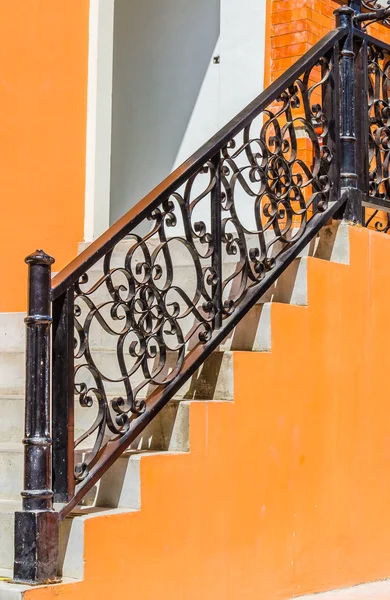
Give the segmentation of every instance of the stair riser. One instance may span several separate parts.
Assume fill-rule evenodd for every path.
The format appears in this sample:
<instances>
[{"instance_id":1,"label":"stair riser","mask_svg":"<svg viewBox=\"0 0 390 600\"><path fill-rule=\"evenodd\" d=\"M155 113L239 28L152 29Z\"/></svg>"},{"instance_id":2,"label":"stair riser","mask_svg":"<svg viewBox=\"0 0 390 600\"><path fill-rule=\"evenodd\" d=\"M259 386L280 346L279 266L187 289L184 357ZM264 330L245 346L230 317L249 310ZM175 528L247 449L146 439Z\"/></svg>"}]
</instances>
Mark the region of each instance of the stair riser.
<instances>
[{"instance_id":1,"label":"stair riser","mask_svg":"<svg viewBox=\"0 0 390 600\"><path fill-rule=\"evenodd\" d=\"M173 402L166 406L136 440L131 445L129 449L157 451L177 451L184 452L189 450L189 443L188 406L186 402ZM23 450L21 443L19 451L3 449L0 453L0 466L1 496L6 499L19 499L23 483ZM84 427L79 423L80 428L78 432L80 434L86 431L92 420L84 421ZM95 437L91 436L86 442L90 448ZM21 440L21 435L17 441Z\"/></svg>"},{"instance_id":2,"label":"stair riser","mask_svg":"<svg viewBox=\"0 0 390 600\"><path fill-rule=\"evenodd\" d=\"M171 401L157 416L147 427L131 447L135 449L168 450L170 447L170 433L175 422L176 416L178 410L179 402ZM14 399L4 398L0 398L0 409L2 417L0 424L0 437L1 443L21 443L24 435L24 400L21 398ZM82 435L92 424L97 413L97 408L86 409L81 407L77 401L75 404L75 439Z\"/></svg>"},{"instance_id":3,"label":"stair riser","mask_svg":"<svg viewBox=\"0 0 390 600\"><path fill-rule=\"evenodd\" d=\"M141 500L140 479L140 462L142 454L138 455L126 454L116 462L113 466L103 477L96 488L92 489L83 502L84 506L96 504L101 507L139 509ZM189 402L172 402L163 410L153 422L134 443L131 447L152 450L161 450L173 452L185 452L189 450ZM0 452L0 480L7 484L2 486L2 497L11 500L19 501L22 487L23 453L19 452ZM14 513L7 511L2 511L0 506L0 568L12 568L13 552L13 541ZM63 575L69 577L78 577L81 561L72 560L73 553L68 550L63 567ZM63 545L69 536L70 524L68 520L62 527ZM71 543L78 546L80 542L79 535ZM74 530L70 533L74 537Z\"/></svg>"},{"instance_id":4,"label":"stair riser","mask_svg":"<svg viewBox=\"0 0 390 600\"><path fill-rule=\"evenodd\" d=\"M20 494L23 489L23 466L24 462L23 459L22 444L20 447L20 451L7 450L0 451L0 470L1 492L1 496L3 499L16 500L20 500Z\"/></svg>"},{"instance_id":5,"label":"stair riser","mask_svg":"<svg viewBox=\"0 0 390 600\"><path fill-rule=\"evenodd\" d=\"M0 412L1 416L0 423L0 443L21 442L24 434L24 397L8 398L0 397Z\"/></svg>"},{"instance_id":6,"label":"stair riser","mask_svg":"<svg viewBox=\"0 0 390 600\"><path fill-rule=\"evenodd\" d=\"M175 270L176 268L193 266L194 262L193 256L183 243L176 240L172 240L168 243L169 255ZM126 257L130 249L134 247L133 241L124 239L116 245L110 264L111 269L124 267ZM235 265L239 259L238 254L228 254L226 251L226 245L222 244L222 259L224 265ZM248 249L259 247L259 238L255 235L246 235L246 242ZM137 264L144 261L146 257L141 250L137 250L133 255L133 271ZM148 250L151 255L160 245L160 241L156 238L151 238L147 243ZM276 242L272 247L270 253L273 256L282 250L285 245L280 242ZM103 272L103 259L100 259L89 272L95 271L101 273ZM197 252L202 256L207 252L208 244L196 244ZM275 238L274 232L266 232L264 236L266 243L271 243ZM163 253L161 250L156 258L155 262L164 265L165 261L163 257ZM89 243L81 243L79 246L79 252L81 252L89 246ZM319 238L317 238L310 249L312 250L318 246ZM205 265L210 263L210 259L201 260ZM295 229L291 231L291 237L298 231ZM306 255L306 249L303 255Z\"/></svg>"},{"instance_id":7,"label":"stair riser","mask_svg":"<svg viewBox=\"0 0 390 600\"><path fill-rule=\"evenodd\" d=\"M0 568L9 569L13 569L14 545L14 513L10 511L4 512L0 512Z\"/></svg>"},{"instance_id":8,"label":"stair riser","mask_svg":"<svg viewBox=\"0 0 390 600\"><path fill-rule=\"evenodd\" d=\"M232 358L229 354L217 353L210 357L193 378L183 386L176 396L177 399L195 398L200 399L233 399L232 375L230 367ZM2 353L0 357L0 372L2 376L0 387L0 392L4 395L15 393L23 394L24 374L24 355L17 353ZM96 361L96 365L107 375L120 377L116 353L106 352L96 352L93 357ZM125 396L125 389L122 382L115 382L106 384L106 393L111 396ZM94 386L94 380L88 372L85 370L76 377L76 381L82 381ZM133 389L145 379L140 368L132 377ZM143 391L138 397L144 397L151 392L146 386ZM16 382L16 386L12 389L12 382Z\"/></svg>"},{"instance_id":9,"label":"stair riser","mask_svg":"<svg viewBox=\"0 0 390 600\"><path fill-rule=\"evenodd\" d=\"M297 259L285 272L260 301L262 303L271 300L284 303L301 304L306 302L306 282L305 273L299 270L299 266L303 259ZM185 292L191 303L196 296L197 279L195 270L190 267L175 267L175 277L172 284ZM112 321L109 315L109 310L113 300L104 284L102 285L89 297L96 306L110 303L107 308L101 311L110 325L116 330L120 330L121 323ZM184 315L189 306L183 299L179 293L172 289L164 296L164 303L169 313L171 303L177 303L180 308L180 315ZM102 332L100 326L96 325L95 330L91 336L92 343L102 348L106 347L107 342L110 347L109 335ZM188 332L195 319L191 316L177 320L184 332ZM229 299L233 288L240 283L240 276L237 276L226 289L224 293L224 300ZM101 272L92 271L90 275L90 282L85 286L86 290L96 283L101 276ZM224 281L234 273L235 265L224 265L223 274ZM126 280L123 275L117 274L112 277L114 285L124 284L127 290ZM79 300L78 304L82 311L81 323L89 311L83 300ZM164 274L160 280L155 282L156 288L163 288L166 278ZM196 303L197 308L201 310L204 300L200 299ZM211 287L207 286L207 291L212 294ZM126 301L126 291L121 296Z\"/></svg>"},{"instance_id":10,"label":"stair riser","mask_svg":"<svg viewBox=\"0 0 390 600\"><path fill-rule=\"evenodd\" d=\"M323 229L318 237L301 253L300 257L314 256L322 259L345 264L349 264L349 248L348 227L335 225ZM0 352L5 351L16 351L24 352L25 346L24 321L25 313L0 313ZM172 255L176 269L179 266L188 266L193 264L192 259L183 252L181 245L178 251ZM114 265L119 266L123 265L123 258L127 251L129 246L128 242L124 241L116 246L116 259L114 256ZM90 272L92 277L96 278L100 276L102 272L100 267L96 265ZM229 264L229 260L234 263L238 260L234 257L224 256L224 264ZM281 302L290 300L283 300L280 285L279 288L279 295L275 301ZM80 245L80 251L89 245L84 243ZM100 347L103 347L97 339L96 344ZM153 241L152 244L159 243Z\"/></svg>"}]
</instances>

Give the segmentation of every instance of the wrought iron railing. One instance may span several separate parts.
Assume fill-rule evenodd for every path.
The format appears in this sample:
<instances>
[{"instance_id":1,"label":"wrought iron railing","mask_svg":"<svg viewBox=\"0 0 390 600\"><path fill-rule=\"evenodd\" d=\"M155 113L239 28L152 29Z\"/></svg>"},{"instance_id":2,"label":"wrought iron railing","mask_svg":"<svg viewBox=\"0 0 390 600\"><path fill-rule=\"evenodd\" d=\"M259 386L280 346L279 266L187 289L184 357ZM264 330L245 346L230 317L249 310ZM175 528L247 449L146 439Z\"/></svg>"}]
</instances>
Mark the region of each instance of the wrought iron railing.
<instances>
[{"instance_id":1,"label":"wrought iron railing","mask_svg":"<svg viewBox=\"0 0 390 600\"><path fill-rule=\"evenodd\" d=\"M27 322L27 358L24 510L16 514L15 580L33 583L55 579L59 521L66 517L97 481L218 346L332 216L358 224L379 222L379 210L390 210L388 165L390 156L387 46L370 37L359 27L364 18L373 19L372 12L358 19L351 7L338 10L337 26L241 113L50 282L51 258L40 251L29 257L30 298ZM53 499L63 504L58 513L53 510ZM365 1L364 8L374 10L377 3ZM51 313L53 319L52 348L50 344Z\"/></svg>"},{"instance_id":2,"label":"wrought iron railing","mask_svg":"<svg viewBox=\"0 0 390 600\"><path fill-rule=\"evenodd\" d=\"M269 285L289 256L296 255L318 227L337 209L336 177L329 176L337 167L335 152L336 142L330 132L335 130L336 99L333 94L335 54L342 30L329 35L241 114L109 232L109 237L95 243L53 280L53 376L54 491L57 500L68 502L59 515L64 517L173 394L206 358ZM98 407L95 418L75 442L75 451L81 446L80 458L74 461L75 452L69 451L69 431L73 432L73 396L86 411ZM70 373L73 381L64 385L63 378ZM187 281L183 280L183 266L187 270ZM101 347L112 351L101 356ZM74 329L77 347L73 355Z\"/></svg>"}]
</instances>

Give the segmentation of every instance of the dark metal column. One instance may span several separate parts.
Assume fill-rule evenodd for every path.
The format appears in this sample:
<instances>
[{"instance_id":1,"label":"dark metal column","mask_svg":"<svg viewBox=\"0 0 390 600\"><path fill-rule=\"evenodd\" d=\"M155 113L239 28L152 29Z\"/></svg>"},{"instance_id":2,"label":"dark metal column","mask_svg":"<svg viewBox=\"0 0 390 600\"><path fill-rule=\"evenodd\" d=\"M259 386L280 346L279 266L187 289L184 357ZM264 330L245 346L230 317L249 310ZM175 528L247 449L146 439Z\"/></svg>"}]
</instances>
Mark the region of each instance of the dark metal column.
<instances>
[{"instance_id":1,"label":"dark metal column","mask_svg":"<svg viewBox=\"0 0 390 600\"><path fill-rule=\"evenodd\" d=\"M223 307L222 309L222 280L223 276L222 269L222 258L221 237L222 233L221 178L221 153L219 152L211 159L215 172L215 185L211 193L211 226L213 241L213 251L212 266L215 273L215 282L212 287L213 298L215 313L215 318L214 325L215 329L220 329L222 326Z\"/></svg>"},{"instance_id":2,"label":"dark metal column","mask_svg":"<svg viewBox=\"0 0 390 600\"><path fill-rule=\"evenodd\" d=\"M341 91L340 98L340 115L341 119L340 130L340 150L341 166L340 170L341 188L341 194L349 194L344 215L345 220L354 224L362 224L362 196L358 188L357 159L357 146L355 116L355 61L353 27L354 9L345 6L335 11L338 27L344 27L348 29L348 35L342 43L339 62Z\"/></svg>"},{"instance_id":3,"label":"dark metal column","mask_svg":"<svg viewBox=\"0 0 390 600\"><path fill-rule=\"evenodd\" d=\"M37 584L56 580L58 551L58 516L53 507L52 477L51 468L50 405L50 329L52 320L50 315L51 299L51 267L54 260L40 249L25 259L29 269L28 313L26 320L26 378L25 437L23 441L25 454L24 471L23 511L15 513L15 548L14 581Z\"/></svg>"},{"instance_id":4,"label":"dark metal column","mask_svg":"<svg viewBox=\"0 0 390 600\"><path fill-rule=\"evenodd\" d=\"M53 359L52 370L53 375L52 388L52 398L53 424L52 428L53 446L53 489L55 502L67 502L74 496L74 287L72 286L53 302L53 329L52 342L53 348L52 355Z\"/></svg>"},{"instance_id":5,"label":"dark metal column","mask_svg":"<svg viewBox=\"0 0 390 600\"><path fill-rule=\"evenodd\" d=\"M356 12L359 13L361 12L361 0L349 0L348 5L349 3L349 7Z\"/></svg>"}]
</instances>

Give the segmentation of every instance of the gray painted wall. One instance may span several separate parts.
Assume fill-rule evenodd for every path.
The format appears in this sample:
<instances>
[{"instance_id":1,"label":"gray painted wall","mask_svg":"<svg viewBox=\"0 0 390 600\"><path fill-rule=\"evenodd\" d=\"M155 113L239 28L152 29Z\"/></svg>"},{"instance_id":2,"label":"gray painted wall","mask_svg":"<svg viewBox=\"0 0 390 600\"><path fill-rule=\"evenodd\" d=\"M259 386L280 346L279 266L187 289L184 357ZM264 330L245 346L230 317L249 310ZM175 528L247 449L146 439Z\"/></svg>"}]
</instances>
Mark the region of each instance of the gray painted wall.
<instances>
[{"instance_id":1,"label":"gray painted wall","mask_svg":"<svg viewBox=\"0 0 390 600\"><path fill-rule=\"evenodd\" d=\"M220 0L115 0L113 74L110 221L114 222L164 178L178 162L182 160L218 129L218 112L219 68L211 61L217 51L220 29ZM193 120L193 113L201 95L202 132ZM188 129L190 125L194 135L188 135ZM189 142L183 146L183 140L189 138Z\"/></svg>"}]
</instances>

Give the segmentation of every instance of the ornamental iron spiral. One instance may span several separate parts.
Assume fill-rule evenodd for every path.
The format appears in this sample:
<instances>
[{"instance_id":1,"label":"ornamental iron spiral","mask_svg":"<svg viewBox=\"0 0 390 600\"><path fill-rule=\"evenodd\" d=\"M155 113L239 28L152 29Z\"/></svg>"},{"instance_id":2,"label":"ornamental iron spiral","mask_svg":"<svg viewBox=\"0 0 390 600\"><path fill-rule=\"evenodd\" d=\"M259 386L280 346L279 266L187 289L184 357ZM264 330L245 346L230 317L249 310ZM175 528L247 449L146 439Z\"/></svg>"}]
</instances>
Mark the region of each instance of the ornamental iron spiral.
<instances>
[{"instance_id":1,"label":"ornamental iron spiral","mask_svg":"<svg viewBox=\"0 0 390 600\"><path fill-rule=\"evenodd\" d=\"M329 119L322 104L323 90L332 73L332 61L324 56L285 90L275 103L271 104L233 139L222 148L215 159L208 161L178 189L170 195L134 230L79 279L75 287L75 364L76 428L77 432L75 477L77 482L83 481L99 452L108 441L124 435L132 422L145 411L147 397L156 387L169 385L182 369L185 357L189 350L208 341L220 320L232 315L251 287L259 283L274 267L276 258L300 239L313 215L326 210L330 197L329 171L333 157L328 145ZM216 268L218 252L221 256L222 269Z\"/></svg>"},{"instance_id":2,"label":"ornamental iron spiral","mask_svg":"<svg viewBox=\"0 0 390 600\"><path fill-rule=\"evenodd\" d=\"M368 119L369 133L368 138L369 148L368 152L369 170L369 186L368 193L370 197L385 200L390 197L390 172L389 168L390 160L390 57L382 48L369 44L368 49ZM375 209L368 217L365 226L374 226L376 230L387 233L390 228L389 215Z\"/></svg>"}]
</instances>

